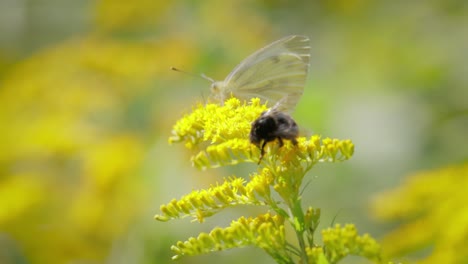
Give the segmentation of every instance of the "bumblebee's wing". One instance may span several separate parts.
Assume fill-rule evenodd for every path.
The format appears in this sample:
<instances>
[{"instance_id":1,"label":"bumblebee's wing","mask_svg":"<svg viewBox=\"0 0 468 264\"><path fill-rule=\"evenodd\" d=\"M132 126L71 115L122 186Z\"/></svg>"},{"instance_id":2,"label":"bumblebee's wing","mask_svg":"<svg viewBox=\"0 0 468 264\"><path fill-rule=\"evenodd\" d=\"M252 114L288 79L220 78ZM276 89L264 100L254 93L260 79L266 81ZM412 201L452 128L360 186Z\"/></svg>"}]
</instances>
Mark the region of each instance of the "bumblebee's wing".
<instances>
[{"instance_id":1,"label":"bumblebee's wing","mask_svg":"<svg viewBox=\"0 0 468 264\"><path fill-rule=\"evenodd\" d=\"M259 50L247 58L237 66L227 77L224 82L224 93L228 94L232 93L235 97L246 100L255 97L259 97L264 102L268 101L271 104L276 104L278 101L287 96L287 100L283 101L282 110L292 112L299 99L303 92L308 72L310 55L310 42L307 36L292 35L278 40Z\"/></svg>"}]
</instances>

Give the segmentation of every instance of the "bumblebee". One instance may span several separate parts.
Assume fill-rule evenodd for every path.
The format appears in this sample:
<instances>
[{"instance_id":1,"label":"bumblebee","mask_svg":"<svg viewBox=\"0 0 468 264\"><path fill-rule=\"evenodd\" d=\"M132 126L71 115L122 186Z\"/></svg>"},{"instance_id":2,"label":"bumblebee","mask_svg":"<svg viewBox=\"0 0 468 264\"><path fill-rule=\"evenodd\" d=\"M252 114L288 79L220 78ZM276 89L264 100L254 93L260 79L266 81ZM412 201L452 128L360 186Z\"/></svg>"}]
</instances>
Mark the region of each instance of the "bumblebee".
<instances>
[{"instance_id":1,"label":"bumblebee","mask_svg":"<svg viewBox=\"0 0 468 264\"><path fill-rule=\"evenodd\" d=\"M284 145L283 140L285 139L291 141L293 145L297 145L297 139L299 132L299 130L297 125L293 118L288 114L277 110L274 108L269 110L262 113L259 118L254 121L251 126L250 137L250 142L255 145L261 149L261 155L258 163L259 165L265 153L264 149L267 143L278 139L280 148Z\"/></svg>"}]
</instances>

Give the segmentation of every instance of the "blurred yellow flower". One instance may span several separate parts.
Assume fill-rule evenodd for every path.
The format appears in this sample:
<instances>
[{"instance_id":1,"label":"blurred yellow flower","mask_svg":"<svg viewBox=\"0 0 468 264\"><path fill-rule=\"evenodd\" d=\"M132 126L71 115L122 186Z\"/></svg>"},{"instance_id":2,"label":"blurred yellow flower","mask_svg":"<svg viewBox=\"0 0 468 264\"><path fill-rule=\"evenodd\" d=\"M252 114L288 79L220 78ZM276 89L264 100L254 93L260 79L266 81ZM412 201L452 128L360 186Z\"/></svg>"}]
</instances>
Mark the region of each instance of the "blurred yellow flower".
<instances>
[{"instance_id":1,"label":"blurred yellow flower","mask_svg":"<svg viewBox=\"0 0 468 264\"><path fill-rule=\"evenodd\" d=\"M0 92L0 165L0 230L14 241L31 263L67 263L80 259L100 262L106 258L115 240L125 235L135 220L140 218L148 203L147 197L149 192L138 173L147 148L143 132L128 125L133 118L129 110L144 90L159 89L153 83L155 77L168 70L168 66L158 61L175 55L190 64L194 57L193 47L186 41L146 42L131 42L94 35L73 39L40 52L15 65L3 77ZM161 131L152 124L145 123L146 133L156 135ZM151 112L143 114L151 116Z\"/></svg>"},{"instance_id":2,"label":"blurred yellow flower","mask_svg":"<svg viewBox=\"0 0 468 264\"><path fill-rule=\"evenodd\" d=\"M432 248L431 253L417 262L420 263L466 263L468 259L466 248L468 244L468 192L468 162L457 166L453 166L437 170L422 172L412 175L398 188L381 194L374 200L373 211L379 219L388 221L392 220L403 222L400 226L385 236L382 244L386 254L393 257L428 249Z\"/></svg>"}]
</instances>

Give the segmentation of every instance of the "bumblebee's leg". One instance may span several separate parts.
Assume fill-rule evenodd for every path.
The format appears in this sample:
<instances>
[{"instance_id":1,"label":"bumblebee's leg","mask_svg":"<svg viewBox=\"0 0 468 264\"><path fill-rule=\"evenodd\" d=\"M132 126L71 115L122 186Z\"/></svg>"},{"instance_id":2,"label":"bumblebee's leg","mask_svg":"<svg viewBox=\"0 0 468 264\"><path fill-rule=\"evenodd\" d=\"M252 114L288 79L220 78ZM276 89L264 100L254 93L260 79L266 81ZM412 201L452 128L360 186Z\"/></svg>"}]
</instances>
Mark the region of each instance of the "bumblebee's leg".
<instances>
[{"instance_id":1,"label":"bumblebee's leg","mask_svg":"<svg viewBox=\"0 0 468 264\"><path fill-rule=\"evenodd\" d=\"M297 138L292 138L291 140L292 144L296 146L298 143L296 139Z\"/></svg>"},{"instance_id":2,"label":"bumblebee's leg","mask_svg":"<svg viewBox=\"0 0 468 264\"><path fill-rule=\"evenodd\" d=\"M284 144L283 141L281 137L278 137L279 145L280 149Z\"/></svg>"},{"instance_id":3,"label":"bumblebee's leg","mask_svg":"<svg viewBox=\"0 0 468 264\"><path fill-rule=\"evenodd\" d=\"M264 140L262 145L261 148L261 155L257 164L259 165L261 162L265 153L264 149L266 145L267 141L265 140Z\"/></svg>"},{"instance_id":4,"label":"bumblebee's leg","mask_svg":"<svg viewBox=\"0 0 468 264\"><path fill-rule=\"evenodd\" d=\"M265 153L265 150L264 149L267 143L267 141L265 140L262 145L261 150L261 156L263 157Z\"/></svg>"}]
</instances>

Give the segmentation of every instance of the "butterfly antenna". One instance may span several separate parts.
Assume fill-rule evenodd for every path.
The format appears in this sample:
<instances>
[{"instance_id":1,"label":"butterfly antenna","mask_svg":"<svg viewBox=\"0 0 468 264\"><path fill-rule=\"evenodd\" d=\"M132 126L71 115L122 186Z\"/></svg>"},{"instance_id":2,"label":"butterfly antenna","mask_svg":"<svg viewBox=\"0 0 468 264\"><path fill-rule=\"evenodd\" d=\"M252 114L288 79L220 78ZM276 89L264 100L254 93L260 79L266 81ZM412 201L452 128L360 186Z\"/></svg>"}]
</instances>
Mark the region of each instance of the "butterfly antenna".
<instances>
[{"instance_id":1,"label":"butterfly antenna","mask_svg":"<svg viewBox=\"0 0 468 264\"><path fill-rule=\"evenodd\" d=\"M200 77L213 83L215 82L212 78L208 77L204 74L203 73L199 75L198 75L188 72L182 70L174 67L170 67L170 71L171 70L182 73L189 75L193 77Z\"/></svg>"},{"instance_id":2,"label":"butterfly antenna","mask_svg":"<svg viewBox=\"0 0 468 264\"><path fill-rule=\"evenodd\" d=\"M213 83L215 82L215 80L209 77L202 73L200 76L204 79L209 81Z\"/></svg>"}]
</instances>

